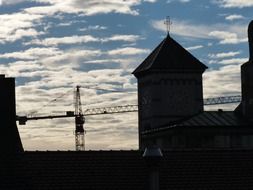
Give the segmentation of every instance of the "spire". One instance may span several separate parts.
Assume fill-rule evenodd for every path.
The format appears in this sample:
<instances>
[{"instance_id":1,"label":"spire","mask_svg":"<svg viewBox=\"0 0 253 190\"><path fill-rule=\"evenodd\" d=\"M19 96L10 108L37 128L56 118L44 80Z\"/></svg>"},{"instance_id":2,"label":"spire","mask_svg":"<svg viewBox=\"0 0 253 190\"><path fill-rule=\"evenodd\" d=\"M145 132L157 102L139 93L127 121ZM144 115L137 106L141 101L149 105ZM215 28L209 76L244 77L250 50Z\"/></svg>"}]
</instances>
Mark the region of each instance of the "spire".
<instances>
[{"instance_id":1,"label":"spire","mask_svg":"<svg viewBox=\"0 0 253 190\"><path fill-rule=\"evenodd\" d=\"M164 20L164 25L165 23L167 31L167 35L169 35L170 29L170 25L171 27L172 23L169 16L167 16L165 22Z\"/></svg>"},{"instance_id":2,"label":"spire","mask_svg":"<svg viewBox=\"0 0 253 190\"><path fill-rule=\"evenodd\" d=\"M248 34L249 48L249 55L250 53L249 61L253 63L253 20L252 20L249 25L248 30Z\"/></svg>"}]
</instances>

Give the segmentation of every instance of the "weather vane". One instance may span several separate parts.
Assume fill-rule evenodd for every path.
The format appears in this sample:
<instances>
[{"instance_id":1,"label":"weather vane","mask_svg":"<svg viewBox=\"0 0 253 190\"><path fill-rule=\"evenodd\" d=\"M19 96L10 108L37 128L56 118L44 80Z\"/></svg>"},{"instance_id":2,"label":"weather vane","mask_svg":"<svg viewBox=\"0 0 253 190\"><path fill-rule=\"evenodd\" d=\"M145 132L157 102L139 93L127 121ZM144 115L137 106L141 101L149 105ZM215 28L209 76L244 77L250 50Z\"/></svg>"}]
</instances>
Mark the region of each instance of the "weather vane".
<instances>
[{"instance_id":1,"label":"weather vane","mask_svg":"<svg viewBox=\"0 0 253 190\"><path fill-rule=\"evenodd\" d=\"M166 24L167 34L169 34L170 30L170 25L171 27L172 23L169 16L167 16L165 21L164 22L165 26Z\"/></svg>"}]
</instances>

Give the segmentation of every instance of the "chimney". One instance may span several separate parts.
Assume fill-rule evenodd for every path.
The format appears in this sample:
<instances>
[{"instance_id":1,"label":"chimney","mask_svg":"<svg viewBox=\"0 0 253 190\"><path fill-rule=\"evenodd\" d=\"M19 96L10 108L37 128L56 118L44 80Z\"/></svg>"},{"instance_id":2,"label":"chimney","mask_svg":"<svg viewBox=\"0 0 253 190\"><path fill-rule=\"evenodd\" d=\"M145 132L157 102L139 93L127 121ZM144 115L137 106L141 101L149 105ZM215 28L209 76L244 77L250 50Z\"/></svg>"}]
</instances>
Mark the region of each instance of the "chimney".
<instances>
[{"instance_id":1,"label":"chimney","mask_svg":"<svg viewBox=\"0 0 253 190\"><path fill-rule=\"evenodd\" d=\"M245 63L241 66L241 84L242 100L240 104L236 109L235 112L238 113L249 120L253 120L253 20L252 20L249 25L248 28L248 32L249 52L249 61Z\"/></svg>"},{"instance_id":2,"label":"chimney","mask_svg":"<svg viewBox=\"0 0 253 190\"><path fill-rule=\"evenodd\" d=\"M143 155L143 157L146 162L148 167L149 175L148 182L149 190L159 190L159 171L160 163L163 157L163 155L159 147L155 146L151 146L153 147L147 147L144 152Z\"/></svg>"},{"instance_id":3,"label":"chimney","mask_svg":"<svg viewBox=\"0 0 253 190\"><path fill-rule=\"evenodd\" d=\"M15 78L6 78L5 75L0 75L0 150L2 155L13 154L13 153L24 152L23 148L19 134L16 123L16 114L15 93Z\"/></svg>"}]
</instances>

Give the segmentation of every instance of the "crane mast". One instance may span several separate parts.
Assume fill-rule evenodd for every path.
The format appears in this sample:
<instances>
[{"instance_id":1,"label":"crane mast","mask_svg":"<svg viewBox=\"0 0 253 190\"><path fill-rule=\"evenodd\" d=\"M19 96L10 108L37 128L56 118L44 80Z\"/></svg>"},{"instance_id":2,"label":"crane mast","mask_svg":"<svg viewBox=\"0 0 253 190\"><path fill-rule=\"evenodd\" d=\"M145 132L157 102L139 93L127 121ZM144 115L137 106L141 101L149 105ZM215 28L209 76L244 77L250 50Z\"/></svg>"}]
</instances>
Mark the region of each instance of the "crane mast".
<instances>
[{"instance_id":1,"label":"crane mast","mask_svg":"<svg viewBox=\"0 0 253 190\"><path fill-rule=\"evenodd\" d=\"M80 90L80 86L76 86L76 91L74 92L74 96L75 114L75 141L76 151L81 151L85 150L85 131L83 125L84 127L85 120L82 109L81 99Z\"/></svg>"}]
</instances>

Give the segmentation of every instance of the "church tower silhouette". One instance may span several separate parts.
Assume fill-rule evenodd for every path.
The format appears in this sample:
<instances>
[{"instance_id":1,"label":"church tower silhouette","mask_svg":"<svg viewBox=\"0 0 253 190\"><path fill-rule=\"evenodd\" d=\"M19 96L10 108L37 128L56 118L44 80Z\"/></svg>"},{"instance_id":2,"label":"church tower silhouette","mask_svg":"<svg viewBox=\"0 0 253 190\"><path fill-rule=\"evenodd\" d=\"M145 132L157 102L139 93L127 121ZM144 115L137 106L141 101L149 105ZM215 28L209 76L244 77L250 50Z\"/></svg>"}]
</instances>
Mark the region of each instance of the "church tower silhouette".
<instances>
[{"instance_id":1,"label":"church tower silhouette","mask_svg":"<svg viewBox=\"0 0 253 190\"><path fill-rule=\"evenodd\" d=\"M141 141L141 133L146 130L158 128L164 125L168 125L172 123L197 114L203 111L203 99L202 76L203 73L207 67L197 59L173 39L169 34L166 37L153 51L133 72L138 81L138 94L139 116L139 141ZM139 142L140 146L143 143Z\"/></svg>"}]
</instances>

